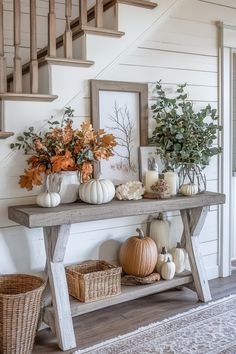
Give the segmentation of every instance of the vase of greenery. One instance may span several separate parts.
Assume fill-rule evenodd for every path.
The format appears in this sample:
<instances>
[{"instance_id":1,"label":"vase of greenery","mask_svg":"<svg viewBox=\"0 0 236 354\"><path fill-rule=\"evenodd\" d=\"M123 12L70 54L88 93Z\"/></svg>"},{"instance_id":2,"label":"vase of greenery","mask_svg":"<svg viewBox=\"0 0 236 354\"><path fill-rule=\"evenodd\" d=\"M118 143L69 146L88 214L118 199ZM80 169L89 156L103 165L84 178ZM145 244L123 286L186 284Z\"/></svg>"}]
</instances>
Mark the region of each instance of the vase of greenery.
<instances>
[{"instance_id":1,"label":"vase of greenery","mask_svg":"<svg viewBox=\"0 0 236 354\"><path fill-rule=\"evenodd\" d=\"M178 85L174 93L168 96L160 81L155 85L156 97L156 101L151 107L156 124L155 128L150 139L150 143L156 147L165 167L165 170L178 170L180 186L186 183L198 184L198 192L206 191L206 180L203 172L204 168L208 165L212 156L218 154L222 151L221 147L214 146L217 140L219 132L223 129L218 123L218 118L216 110L209 105L196 112L193 104L188 98L188 94L186 90L187 84Z\"/></svg>"}]
</instances>

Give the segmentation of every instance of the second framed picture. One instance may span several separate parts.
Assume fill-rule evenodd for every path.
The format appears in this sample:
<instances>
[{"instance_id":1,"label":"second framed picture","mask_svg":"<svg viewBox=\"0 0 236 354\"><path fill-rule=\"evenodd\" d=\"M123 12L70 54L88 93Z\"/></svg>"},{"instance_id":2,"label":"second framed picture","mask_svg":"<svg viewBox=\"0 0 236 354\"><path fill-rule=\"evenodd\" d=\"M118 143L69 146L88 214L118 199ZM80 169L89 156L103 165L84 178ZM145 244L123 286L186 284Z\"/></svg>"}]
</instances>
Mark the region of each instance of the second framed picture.
<instances>
[{"instance_id":1,"label":"second framed picture","mask_svg":"<svg viewBox=\"0 0 236 354\"><path fill-rule=\"evenodd\" d=\"M100 172L102 178L106 178L112 180L115 185L128 181L140 179L139 152L139 147L148 145L148 85L141 83L120 82L97 80L91 80L91 105L92 121L94 129L105 129L107 133L111 133L116 137L117 145L114 150L114 156L107 161L102 161L95 169L95 177Z\"/></svg>"}]
</instances>

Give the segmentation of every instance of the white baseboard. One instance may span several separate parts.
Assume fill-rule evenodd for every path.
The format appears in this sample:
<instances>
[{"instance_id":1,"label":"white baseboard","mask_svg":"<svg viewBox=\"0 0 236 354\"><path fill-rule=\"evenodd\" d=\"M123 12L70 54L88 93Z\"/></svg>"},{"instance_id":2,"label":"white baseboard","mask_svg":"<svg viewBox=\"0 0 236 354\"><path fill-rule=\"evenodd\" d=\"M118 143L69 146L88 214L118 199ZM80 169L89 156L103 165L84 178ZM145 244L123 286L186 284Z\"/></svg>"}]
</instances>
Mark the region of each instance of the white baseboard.
<instances>
[{"instance_id":1,"label":"white baseboard","mask_svg":"<svg viewBox=\"0 0 236 354\"><path fill-rule=\"evenodd\" d=\"M215 279L219 277L219 266L213 266L215 267L206 268L206 271L208 280Z\"/></svg>"}]
</instances>

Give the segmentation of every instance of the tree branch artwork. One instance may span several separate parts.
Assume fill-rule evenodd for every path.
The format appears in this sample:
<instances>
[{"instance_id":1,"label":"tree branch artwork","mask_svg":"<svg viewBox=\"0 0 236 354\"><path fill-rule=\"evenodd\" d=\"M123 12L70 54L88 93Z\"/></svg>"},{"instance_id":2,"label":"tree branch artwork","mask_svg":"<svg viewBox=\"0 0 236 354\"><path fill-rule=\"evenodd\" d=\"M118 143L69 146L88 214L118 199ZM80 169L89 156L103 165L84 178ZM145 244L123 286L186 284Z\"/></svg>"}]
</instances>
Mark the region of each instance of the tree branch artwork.
<instances>
[{"instance_id":1,"label":"tree branch artwork","mask_svg":"<svg viewBox=\"0 0 236 354\"><path fill-rule=\"evenodd\" d=\"M114 151L116 156L120 157L120 161L115 164L111 166L113 169L122 170L126 172L137 172L137 167L133 161L132 163L132 154L134 139L134 134L135 126L131 119L129 111L126 104L120 108L115 100L114 106L113 113L109 115L109 120L113 123L111 127L107 128L113 131L116 138L117 143L117 147Z\"/></svg>"}]
</instances>

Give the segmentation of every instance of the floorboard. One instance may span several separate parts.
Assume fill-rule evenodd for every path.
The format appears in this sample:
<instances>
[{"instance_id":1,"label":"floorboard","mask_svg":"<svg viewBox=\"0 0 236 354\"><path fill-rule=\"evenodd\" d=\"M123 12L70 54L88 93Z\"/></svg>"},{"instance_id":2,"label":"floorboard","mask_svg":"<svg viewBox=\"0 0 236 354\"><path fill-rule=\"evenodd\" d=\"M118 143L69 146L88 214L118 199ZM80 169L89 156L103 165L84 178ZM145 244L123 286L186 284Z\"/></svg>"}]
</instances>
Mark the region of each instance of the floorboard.
<instances>
[{"instance_id":1,"label":"floorboard","mask_svg":"<svg viewBox=\"0 0 236 354\"><path fill-rule=\"evenodd\" d=\"M153 322L162 320L169 317L188 310L199 305L195 293L184 287L182 290L173 290L149 296L100 310L80 316L74 319L74 325L77 343L80 348L87 347L116 336L121 335ZM221 278L210 281L210 285L212 296L214 300L236 293L236 271L233 272L231 277ZM37 336L35 344L33 354L57 354L62 353L57 347L55 337L49 329L41 331ZM68 354L75 350L64 352Z\"/></svg>"}]
</instances>

